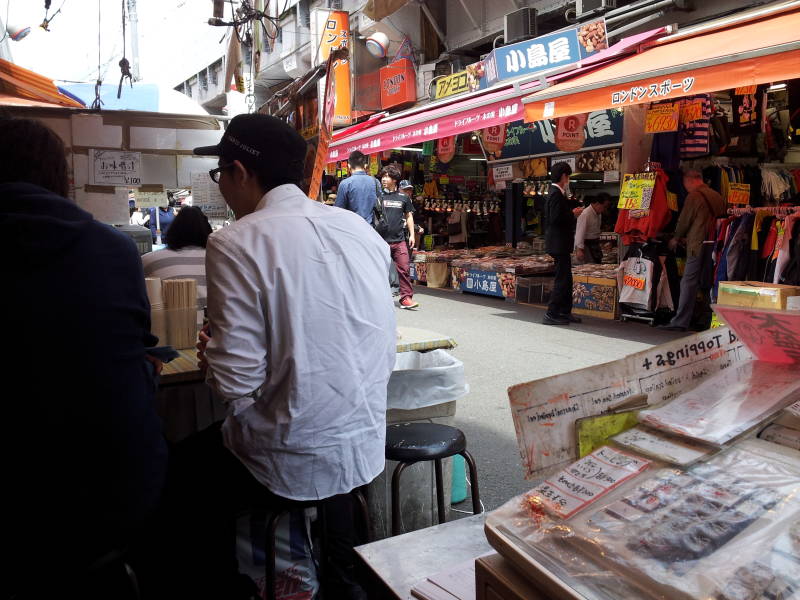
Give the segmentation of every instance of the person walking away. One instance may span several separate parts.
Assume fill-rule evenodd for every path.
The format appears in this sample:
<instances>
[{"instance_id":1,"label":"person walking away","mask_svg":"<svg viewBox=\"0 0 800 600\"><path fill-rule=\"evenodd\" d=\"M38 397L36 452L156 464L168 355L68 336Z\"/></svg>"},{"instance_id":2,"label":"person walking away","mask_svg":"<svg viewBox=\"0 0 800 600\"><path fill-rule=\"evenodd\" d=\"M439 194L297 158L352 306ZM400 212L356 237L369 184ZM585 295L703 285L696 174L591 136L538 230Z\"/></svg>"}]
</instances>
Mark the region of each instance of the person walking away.
<instances>
[{"instance_id":1,"label":"person walking away","mask_svg":"<svg viewBox=\"0 0 800 600\"><path fill-rule=\"evenodd\" d=\"M99 222L69 199L69 169L63 144L57 134L36 120L0 118L0 138L14 143L0 144L0 223L3 233L2 271L5 277L0 305L8 348L2 368L7 426L3 436L4 515L3 519L4 575L0 584L0 597L30 600L58 595L86 599L129 598L123 590L126 579L122 565L117 562L123 585L115 588L102 576L107 570L91 567L130 545L157 504L166 473L167 449L155 407L155 361L148 360L145 350L158 342L150 333L150 312L139 253L131 238Z\"/></svg>"},{"instance_id":2,"label":"person walking away","mask_svg":"<svg viewBox=\"0 0 800 600\"><path fill-rule=\"evenodd\" d=\"M194 279L197 284L198 322L202 323L207 294L206 287L205 258L207 240L212 231L210 223L200 208L185 205L175 217L165 238L166 248L145 254L141 257L145 277L153 277L163 279Z\"/></svg>"},{"instance_id":3,"label":"person walking away","mask_svg":"<svg viewBox=\"0 0 800 600\"><path fill-rule=\"evenodd\" d=\"M332 578L323 581L326 598L364 598L351 576L355 567L353 515L349 497L340 496L369 483L384 470L387 384L396 356L396 320L385 276L391 264L387 245L365 220L354 213L310 200L298 186L302 179L307 144L291 126L276 118L258 113L234 116L218 145L194 149L196 155L219 156L219 166L209 172L237 219L208 238L206 253L209 328L201 332L198 357L209 384L228 406L228 418L182 441L175 449L161 521L164 527L160 544L154 544L152 579L142 582L145 597L154 588L165 598L222 599L251 598L254 583L239 573L235 555L236 518L250 507L268 507L289 500L305 501L332 499L325 516L332 548L324 571Z\"/></svg>"},{"instance_id":4,"label":"person walking away","mask_svg":"<svg viewBox=\"0 0 800 600\"><path fill-rule=\"evenodd\" d=\"M592 198L588 207L582 211L577 220L575 238L575 252L577 260L584 264L601 264L603 257L600 240L602 217L607 211L612 199L605 193Z\"/></svg>"},{"instance_id":5,"label":"person walking away","mask_svg":"<svg viewBox=\"0 0 800 600\"><path fill-rule=\"evenodd\" d=\"M558 162L551 167L552 185L545 204L546 224L545 240L546 250L555 261L555 269L554 284L547 311L543 319L543 325L565 325L582 322L580 318L572 314L572 277L571 252L574 246L574 237L576 218L583 212L581 208L570 209L567 197L571 167L566 162Z\"/></svg>"},{"instance_id":6,"label":"person walking away","mask_svg":"<svg viewBox=\"0 0 800 600\"><path fill-rule=\"evenodd\" d=\"M680 285L680 293L678 310L670 323L660 326L663 329L678 331L687 331L692 318L701 276L702 261L701 257L703 241L711 239L716 218L725 214L726 203L722 196L704 183L701 171L690 169L684 172L683 184L688 193L684 206L680 214L674 235L669 244L670 250L675 250L679 244L685 245L687 257L685 269Z\"/></svg>"},{"instance_id":7,"label":"person walking away","mask_svg":"<svg viewBox=\"0 0 800 600\"><path fill-rule=\"evenodd\" d=\"M413 309L418 308L419 304L413 300L413 290L411 282L409 266L410 259L409 248L415 245L415 235L413 214L414 210L413 204L407 195L401 193L397 190L401 175L399 168L394 165L388 165L381 170L381 181L384 191L382 198L383 207L388 225L388 230L384 238L390 247L392 259L396 269L399 280L400 294L400 307L404 309ZM408 233L408 244L406 240L406 229Z\"/></svg>"},{"instance_id":8,"label":"person walking away","mask_svg":"<svg viewBox=\"0 0 800 600\"><path fill-rule=\"evenodd\" d=\"M368 164L368 157L359 151L354 151L349 155L348 163L352 174L338 185L334 206L354 212L363 218L368 223L372 224L373 209L380 196L380 188L377 179L368 174L365 170Z\"/></svg>"}]
</instances>

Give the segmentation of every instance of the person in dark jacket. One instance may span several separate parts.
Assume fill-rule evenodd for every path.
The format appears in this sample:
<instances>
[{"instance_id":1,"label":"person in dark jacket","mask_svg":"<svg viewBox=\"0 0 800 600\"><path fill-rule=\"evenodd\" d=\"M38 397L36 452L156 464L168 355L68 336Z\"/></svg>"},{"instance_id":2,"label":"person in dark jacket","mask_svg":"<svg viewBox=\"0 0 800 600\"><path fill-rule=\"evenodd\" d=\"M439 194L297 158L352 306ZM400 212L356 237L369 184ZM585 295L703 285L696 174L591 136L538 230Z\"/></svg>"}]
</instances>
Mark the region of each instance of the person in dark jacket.
<instances>
[{"instance_id":1,"label":"person in dark jacket","mask_svg":"<svg viewBox=\"0 0 800 600\"><path fill-rule=\"evenodd\" d=\"M545 325L567 325L572 322L577 324L582 320L572 314L572 278L571 255L574 245L576 218L582 212L582 208L570 209L566 193L572 169L566 162L557 162L551 168L552 186L545 205L546 225L545 239L546 250L555 260L555 277L547 312L542 320Z\"/></svg>"},{"instance_id":2,"label":"person in dark jacket","mask_svg":"<svg viewBox=\"0 0 800 600\"><path fill-rule=\"evenodd\" d=\"M150 333L149 307L140 259L134 241L67 200L69 181L64 145L55 133L37 121L25 119L0 119L0 138L13 143L0 144L0 217L3 287L0 304L6 352L2 367L5 429L2 454L5 497L2 526L5 561L0 596L20 600L58 595L87 598L124 598L123 594L102 584L93 565L111 553L125 551L157 503L166 474L167 450L154 404L154 363L146 359L145 349L158 341Z\"/></svg>"}]
</instances>

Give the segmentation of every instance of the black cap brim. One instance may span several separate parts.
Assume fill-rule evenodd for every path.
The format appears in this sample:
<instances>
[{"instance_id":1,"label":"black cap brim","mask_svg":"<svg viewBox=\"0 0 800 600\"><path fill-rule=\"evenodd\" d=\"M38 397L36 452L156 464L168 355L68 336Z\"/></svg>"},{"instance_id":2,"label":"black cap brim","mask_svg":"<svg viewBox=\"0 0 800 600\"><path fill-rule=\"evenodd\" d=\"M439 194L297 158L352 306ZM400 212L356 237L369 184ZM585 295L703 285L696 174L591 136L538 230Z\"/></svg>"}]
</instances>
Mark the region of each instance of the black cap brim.
<instances>
[{"instance_id":1,"label":"black cap brim","mask_svg":"<svg viewBox=\"0 0 800 600\"><path fill-rule=\"evenodd\" d=\"M193 150L193 155L208 156L218 156L221 154L220 150L220 146L218 143L217 145L198 147Z\"/></svg>"}]
</instances>

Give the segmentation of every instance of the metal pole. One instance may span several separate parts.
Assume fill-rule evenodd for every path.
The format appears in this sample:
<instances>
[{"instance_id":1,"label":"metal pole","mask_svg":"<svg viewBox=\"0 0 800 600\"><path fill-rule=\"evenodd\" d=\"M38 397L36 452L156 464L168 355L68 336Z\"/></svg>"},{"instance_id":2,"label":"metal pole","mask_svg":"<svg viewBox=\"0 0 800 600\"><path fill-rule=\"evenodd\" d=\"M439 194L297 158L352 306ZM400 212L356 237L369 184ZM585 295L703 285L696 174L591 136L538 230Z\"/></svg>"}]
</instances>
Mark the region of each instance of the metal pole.
<instances>
[{"instance_id":1,"label":"metal pole","mask_svg":"<svg viewBox=\"0 0 800 600\"><path fill-rule=\"evenodd\" d=\"M138 35L138 20L136 6L136 0L127 0L127 5L128 15L131 31L131 63L133 79L135 81L140 81L141 79L139 64L139 49L138 44L139 40Z\"/></svg>"}]
</instances>

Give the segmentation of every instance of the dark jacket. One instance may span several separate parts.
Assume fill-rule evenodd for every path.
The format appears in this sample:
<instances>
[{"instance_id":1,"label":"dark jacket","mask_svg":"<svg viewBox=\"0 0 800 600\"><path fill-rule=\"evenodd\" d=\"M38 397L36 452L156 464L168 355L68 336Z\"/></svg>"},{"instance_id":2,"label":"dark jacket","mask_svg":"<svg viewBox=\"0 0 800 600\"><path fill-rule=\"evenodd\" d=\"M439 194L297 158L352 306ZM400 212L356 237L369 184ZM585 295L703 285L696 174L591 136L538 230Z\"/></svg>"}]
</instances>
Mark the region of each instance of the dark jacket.
<instances>
[{"instance_id":1,"label":"dark jacket","mask_svg":"<svg viewBox=\"0 0 800 600\"><path fill-rule=\"evenodd\" d=\"M569 205L566 197L559 187L553 184L545 204L545 217L546 221L545 242L546 252L552 255L559 254L570 254L574 247L574 238L576 223L576 219Z\"/></svg>"},{"instance_id":2,"label":"dark jacket","mask_svg":"<svg viewBox=\"0 0 800 600\"><path fill-rule=\"evenodd\" d=\"M28 182L0 184L0 220L3 287L0 304L5 352L2 362L3 396L3 469L6 506L2 523L4 554L9 557L0 591L3 597L32 574L39 578L43 558L57 555L56 568L79 570L98 555L127 544L159 498L166 471L167 452L155 406L152 371L145 359L145 347L157 342L149 333L150 319L141 261L132 239L95 219L71 202Z\"/></svg>"}]
</instances>

